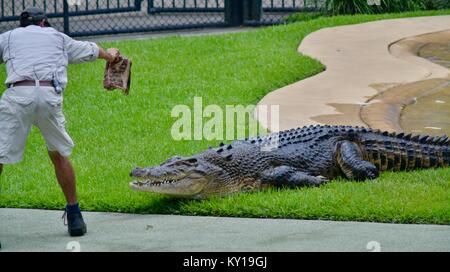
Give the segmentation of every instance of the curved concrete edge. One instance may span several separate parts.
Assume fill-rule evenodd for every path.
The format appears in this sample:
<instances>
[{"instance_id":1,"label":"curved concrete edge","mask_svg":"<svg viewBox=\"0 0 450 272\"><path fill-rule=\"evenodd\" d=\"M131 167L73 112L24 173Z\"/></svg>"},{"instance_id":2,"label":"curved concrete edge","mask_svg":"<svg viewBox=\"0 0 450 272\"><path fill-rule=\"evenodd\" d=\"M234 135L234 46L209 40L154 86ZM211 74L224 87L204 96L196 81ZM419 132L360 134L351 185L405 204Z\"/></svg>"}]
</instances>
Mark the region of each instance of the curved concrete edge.
<instances>
[{"instance_id":1,"label":"curved concrete edge","mask_svg":"<svg viewBox=\"0 0 450 272\"><path fill-rule=\"evenodd\" d=\"M447 30L423 34L416 36L404 38L394 42L389 45L388 49L391 55L415 65L425 68L429 72L425 79L440 78L444 78L450 75L450 71L444 67L437 64L431 62L423 58L418 56L419 51L425 44L430 43L435 43L442 42L443 39L450 42L450 25Z\"/></svg>"},{"instance_id":2,"label":"curved concrete edge","mask_svg":"<svg viewBox=\"0 0 450 272\"><path fill-rule=\"evenodd\" d=\"M259 102L258 106L279 106L279 123L277 127L272 128L267 120L259 120L263 126L274 132L278 130L282 130L314 124L340 124L365 126L359 115L360 106L365 104L367 100L377 94L378 90L373 87L374 84L392 86L413 82L429 78L433 76L442 76L444 70L427 61L419 61L408 54L408 60L400 59L400 55L392 45L399 40L428 33L439 32L449 29L450 23L450 15L442 16L397 19L371 22L360 24L321 29L305 37L298 49L299 53L317 59L326 66L326 70L319 74L276 90L268 94ZM390 51L396 51L394 56Z\"/></svg>"}]
</instances>

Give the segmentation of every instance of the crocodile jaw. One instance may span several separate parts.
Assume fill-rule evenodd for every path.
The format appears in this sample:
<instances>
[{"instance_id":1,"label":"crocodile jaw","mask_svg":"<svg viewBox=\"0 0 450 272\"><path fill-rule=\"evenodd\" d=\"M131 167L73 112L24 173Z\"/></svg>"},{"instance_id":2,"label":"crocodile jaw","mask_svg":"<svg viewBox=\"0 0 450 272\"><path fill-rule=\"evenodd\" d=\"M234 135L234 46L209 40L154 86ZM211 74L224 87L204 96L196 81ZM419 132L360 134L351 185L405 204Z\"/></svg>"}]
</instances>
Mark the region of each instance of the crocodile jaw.
<instances>
[{"instance_id":1,"label":"crocodile jaw","mask_svg":"<svg viewBox=\"0 0 450 272\"><path fill-rule=\"evenodd\" d=\"M170 179L160 181L145 179L140 179L133 181L129 184L130 188L137 191L141 191L152 192L171 196L175 197L186 198L193 198L197 195L203 190L206 185L208 181L205 179L196 179L185 178L178 180L168 180Z\"/></svg>"}]
</instances>

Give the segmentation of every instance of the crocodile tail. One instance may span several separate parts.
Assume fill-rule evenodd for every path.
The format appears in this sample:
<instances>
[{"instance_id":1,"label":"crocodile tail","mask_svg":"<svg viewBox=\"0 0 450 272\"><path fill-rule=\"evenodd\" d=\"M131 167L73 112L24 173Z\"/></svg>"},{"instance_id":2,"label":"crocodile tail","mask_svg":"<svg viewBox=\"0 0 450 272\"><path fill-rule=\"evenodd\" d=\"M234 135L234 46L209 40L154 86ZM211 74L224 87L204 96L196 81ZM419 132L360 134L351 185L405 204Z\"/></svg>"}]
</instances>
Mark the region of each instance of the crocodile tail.
<instances>
[{"instance_id":1,"label":"crocodile tail","mask_svg":"<svg viewBox=\"0 0 450 272\"><path fill-rule=\"evenodd\" d=\"M450 167L450 140L447 136L437 137L416 135L418 136L399 134L390 134L365 144L366 155L368 160L375 164L380 171L404 171L429 168L446 167Z\"/></svg>"}]
</instances>

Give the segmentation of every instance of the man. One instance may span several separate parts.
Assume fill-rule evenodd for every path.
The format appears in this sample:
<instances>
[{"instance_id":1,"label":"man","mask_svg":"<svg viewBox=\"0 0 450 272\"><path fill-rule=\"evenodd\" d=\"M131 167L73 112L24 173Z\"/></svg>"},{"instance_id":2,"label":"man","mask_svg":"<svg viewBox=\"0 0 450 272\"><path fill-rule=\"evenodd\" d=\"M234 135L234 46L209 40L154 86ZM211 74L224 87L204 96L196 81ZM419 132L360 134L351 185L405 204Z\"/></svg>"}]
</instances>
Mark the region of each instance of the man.
<instances>
[{"instance_id":1,"label":"man","mask_svg":"<svg viewBox=\"0 0 450 272\"><path fill-rule=\"evenodd\" d=\"M65 212L67 216L68 231L71 236L83 236L86 232L86 225L83 219L77 200L75 175L69 157L75 145L65 129L65 119L62 111L63 91L67 83L67 63L79 63L93 61L100 58L113 63L119 57L119 51L114 48L106 50L91 42L76 41L51 27L44 12L40 8L32 7L23 11L20 16L20 27L0 35L0 63L5 62L7 71L6 84L8 88L0 101L0 176L5 164L14 164L22 160L26 140L32 125L37 125L46 141L49 156L55 168L56 177L67 201Z\"/></svg>"}]
</instances>

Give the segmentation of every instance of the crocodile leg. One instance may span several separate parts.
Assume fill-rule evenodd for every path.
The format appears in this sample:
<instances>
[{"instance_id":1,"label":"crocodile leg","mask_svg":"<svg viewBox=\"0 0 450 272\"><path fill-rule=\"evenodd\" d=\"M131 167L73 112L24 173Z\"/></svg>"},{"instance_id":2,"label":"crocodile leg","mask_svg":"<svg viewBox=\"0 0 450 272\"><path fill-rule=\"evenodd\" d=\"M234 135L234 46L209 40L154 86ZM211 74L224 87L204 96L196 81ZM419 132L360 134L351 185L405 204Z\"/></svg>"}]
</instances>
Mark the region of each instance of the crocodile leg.
<instances>
[{"instance_id":1,"label":"crocodile leg","mask_svg":"<svg viewBox=\"0 0 450 272\"><path fill-rule=\"evenodd\" d=\"M298 171L294 168L287 166L280 166L264 171L261 175L261 179L262 183L271 184L280 187L289 187L312 186L317 186L327 181L326 177L318 176L312 176L306 173Z\"/></svg>"},{"instance_id":2,"label":"crocodile leg","mask_svg":"<svg viewBox=\"0 0 450 272\"><path fill-rule=\"evenodd\" d=\"M344 174L347 178L357 180L374 179L379 176L379 171L373 163L364 160L360 147L354 143L349 141L343 141L338 143L338 147L336 151L336 156L338 164Z\"/></svg>"}]
</instances>

